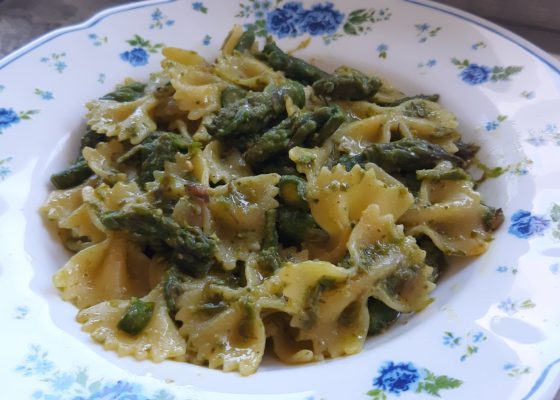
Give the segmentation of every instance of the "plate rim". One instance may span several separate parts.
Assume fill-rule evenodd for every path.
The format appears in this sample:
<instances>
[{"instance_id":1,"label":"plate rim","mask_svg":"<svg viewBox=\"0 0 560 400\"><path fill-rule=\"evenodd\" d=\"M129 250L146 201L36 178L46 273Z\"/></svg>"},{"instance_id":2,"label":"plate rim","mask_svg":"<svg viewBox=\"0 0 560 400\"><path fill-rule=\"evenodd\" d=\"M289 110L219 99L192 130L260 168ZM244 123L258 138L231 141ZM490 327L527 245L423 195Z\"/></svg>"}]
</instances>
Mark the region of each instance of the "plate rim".
<instances>
[{"instance_id":1,"label":"plate rim","mask_svg":"<svg viewBox=\"0 0 560 400\"><path fill-rule=\"evenodd\" d=\"M560 75L560 61L551 54L537 45L510 30L482 17L480 17L470 12L461 10L453 6L444 4L431 0L399 0L402 2L408 3L438 11L466 21L472 23L489 31L511 42L520 47L546 65L554 72ZM48 32L36 38L0 59L0 71L28 53L52 40L65 34L90 28L109 16L131 10L149 7L155 5L165 4L178 2L182 0L145 0L142 1L105 8L82 22L59 28ZM330 0L333 2L343 2L343 0Z\"/></svg>"}]
</instances>

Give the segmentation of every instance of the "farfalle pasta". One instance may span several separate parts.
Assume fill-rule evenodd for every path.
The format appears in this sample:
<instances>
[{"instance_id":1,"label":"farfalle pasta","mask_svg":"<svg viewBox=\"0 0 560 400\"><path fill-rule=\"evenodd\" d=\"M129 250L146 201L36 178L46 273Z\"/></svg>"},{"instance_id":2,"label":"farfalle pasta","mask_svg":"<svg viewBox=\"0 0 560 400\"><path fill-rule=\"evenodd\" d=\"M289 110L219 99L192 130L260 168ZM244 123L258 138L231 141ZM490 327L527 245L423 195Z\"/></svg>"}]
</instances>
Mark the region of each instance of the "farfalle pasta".
<instances>
[{"instance_id":1,"label":"farfalle pasta","mask_svg":"<svg viewBox=\"0 0 560 400\"><path fill-rule=\"evenodd\" d=\"M483 254L501 221L501 211L485 205L467 169L478 148L461 141L456 118L437 103L437 96L406 96L382 80L345 66L329 73L282 51L271 39L259 47L253 32L234 27L213 64L190 50L163 48L162 70L151 75L147 83L127 81L110 93L87 104L87 125L76 164L50 178L55 189L40 211L68 249L75 253L53 278L63 298L79 307L77 321L107 350L157 362L170 359L248 375L255 372L268 348L284 363L306 363L360 352L368 335L383 333L402 313L419 312L431 303L431 294L444 267L444 255L467 256Z\"/></svg>"}]
</instances>

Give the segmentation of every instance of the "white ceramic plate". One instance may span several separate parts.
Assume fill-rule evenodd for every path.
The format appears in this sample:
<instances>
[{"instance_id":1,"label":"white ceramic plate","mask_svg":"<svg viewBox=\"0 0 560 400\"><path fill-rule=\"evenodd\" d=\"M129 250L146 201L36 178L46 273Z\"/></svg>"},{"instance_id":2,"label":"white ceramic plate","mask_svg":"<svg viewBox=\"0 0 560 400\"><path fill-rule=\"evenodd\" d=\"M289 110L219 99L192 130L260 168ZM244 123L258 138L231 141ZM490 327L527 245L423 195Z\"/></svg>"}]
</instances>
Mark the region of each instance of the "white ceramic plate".
<instances>
[{"instance_id":1,"label":"white ceramic plate","mask_svg":"<svg viewBox=\"0 0 560 400\"><path fill-rule=\"evenodd\" d=\"M3 399L37 399L367 399L440 397L458 399L550 399L560 384L560 206L560 69L559 64L535 46L492 24L462 12L427 1L351 0L333 5L322 1L299 2L258 0L218 1L167 0L138 3L105 11L85 23L49 34L0 61L0 326L0 379ZM191 48L212 59L232 24L253 24L263 35L266 28L286 50L311 37L310 46L297 54L329 70L343 63L384 77L408 93L440 93L442 104L458 116L465 137L482 145L481 159L491 166L507 167L506 173L480 186L488 204L503 207L507 219L486 255L455 265L434 292L435 302L406 323L402 322L382 336L368 339L361 354L304 366L286 366L268 358L256 374L246 377L176 362L140 362L105 351L80 330L72 304L62 302L50 281L54 272L69 256L45 229L36 210L50 191L48 177L74 159L86 101L104 94L128 76L142 80L159 67L161 45Z\"/></svg>"}]
</instances>

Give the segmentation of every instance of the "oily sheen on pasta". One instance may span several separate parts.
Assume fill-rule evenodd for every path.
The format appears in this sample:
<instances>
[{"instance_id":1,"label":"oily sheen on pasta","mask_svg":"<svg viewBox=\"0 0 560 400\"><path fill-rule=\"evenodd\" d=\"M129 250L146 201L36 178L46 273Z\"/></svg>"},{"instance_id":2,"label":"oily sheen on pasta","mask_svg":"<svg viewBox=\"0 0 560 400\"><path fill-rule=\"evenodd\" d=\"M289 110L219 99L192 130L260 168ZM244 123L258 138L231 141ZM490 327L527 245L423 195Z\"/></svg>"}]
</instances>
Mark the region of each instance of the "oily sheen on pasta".
<instances>
[{"instance_id":1,"label":"oily sheen on pasta","mask_svg":"<svg viewBox=\"0 0 560 400\"><path fill-rule=\"evenodd\" d=\"M501 210L486 205L467 170L479 147L462 142L455 117L439 105L437 95L406 96L381 79L344 66L330 73L282 51L272 40L256 44L253 32L234 27L213 64L190 50L163 48L162 70L152 74L146 83L127 80L113 91L89 103L77 162L50 178L55 189L40 211L67 249L75 253L53 278L62 298L78 306L77 321L107 350L157 362L172 359L250 375L257 370L267 348L285 363L306 363L360 352L368 335L382 334L403 313L419 312L432 302L430 295L445 267L445 256L475 256L484 253L502 220Z\"/></svg>"}]
</instances>

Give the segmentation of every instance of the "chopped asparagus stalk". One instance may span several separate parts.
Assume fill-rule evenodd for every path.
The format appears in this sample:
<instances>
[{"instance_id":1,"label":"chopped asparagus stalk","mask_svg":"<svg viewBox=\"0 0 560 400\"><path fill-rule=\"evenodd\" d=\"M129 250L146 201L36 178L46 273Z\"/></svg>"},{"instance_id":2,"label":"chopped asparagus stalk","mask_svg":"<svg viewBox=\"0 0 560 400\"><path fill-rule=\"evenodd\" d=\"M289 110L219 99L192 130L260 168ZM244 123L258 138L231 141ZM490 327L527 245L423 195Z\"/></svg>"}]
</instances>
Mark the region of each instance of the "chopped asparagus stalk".
<instances>
[{"instance_id":1,"label":"chopped asparagus stalk","mask_svg":"<svg viewBox=\"0 0 560 400\"><path fill-rule=\"evenodd\" d=\"M368 335L376 335L382 333L388 329L395 321L399 317L399 312L389 307L379 300L370 297L368 300L368 310L370 318L368 331Z\"/></svg>"},{"instance_id":2,"label":"chopped asparagus stalk","mask_svg":"<svg viewBox=\"0 0 560 400\"><path fill-rule=\"evenodd\" d=\"M381 81L377 78L373 77L369 77L359 71L346 67L336 69L335 74L321 79L313 83L313 90L317 95L334 99L347 100L370 100L381 87Z\"/></svg>"},{"instance_id":3,"label":"chopped asparagus stalk","mask_svg":"<svg viewBox=\"0 0 560 400\"><path fill-rule=\"evenodd\" d=\"M273 69L283 71L288 78L293 79L307 85L312 84L320 79L328 77L330 75L322 70L298 58L289 55L283 52L275 43L272 39L268 38L266 43L260 55Z\"/></svg>"},{"instance_id":4,"label":"chopped asparagus stalk","mask_svg":"<svg viewBox=\"0 0 560 400\"><path fill-rule=\"evenodd\" d=\"M108 93L100 98L102 100L111 100L119 102L130 102L136 100L144 95L146 85L138 82L134 82L127 85L120 86L116 88L113 92Z\"/></svg>"},{"instance_id":5,"label":"chopped asparagus stalk","mask_svg":"<svg viewBox=\"0 0 560 400\"><path fill-rule=\"evenodd\" d=\"M221 109L213 120L206 126L209 134L219 139L229 138L233 139L245 136L252 136L257 135L262 132L269 126L275 122L286 117L285 97L289 96L298 107L303 107L305 100L305 93L302 85L294 81L288 81L279 86L275 85L268 85L263 92L255 92Z\"/></svg>"},{"instance_id":6,"label":"chopped asparagus stalk","mask_svg":"<svg viewBox=\"0 0 560 400\"><path fill-rule=\"evenodd\" d=\"M385 170L390 173L399 172L408 172L435 167L441 161L448 161L460 167L466 166L464 162L461 158L447 152L440 146L421 139L410 139L406 138L394 142L379 144L374 144L366 148L361 154L350 157L346 156L341 158L340 162L345 165L348 170L357 164L363 165L369 162L373 162Z\"/></svg>"},{"instance_id":7,"label":"chopped asparagus stalk","mask_svg":"<svg viewBox=\"0 0 560 400\"><path fill-rule=\"evenodd\" d=\"M306 181L299 177L292 175L285 176L282 176L278 184L279 190L279 195L285 205L294 208L307 209L309 208L306 196L307 186Z\"/></svg>"},{"instance_id":8,"label":"chopped asparagus stalk","mask_svg":"<svg viewBox=\"0 0 560 400\"><path fill-rule=\"evenodd\" d=\"M131 335L137 335L143 331L149 323L152 317L155 305L155 302L145 302L136 298L132 298L128 307L125 313L118 323L118 329Z\"/></svg>"},{"instance_id":9,"label":"chopped asparagus stalk","mask_svg":"<svg viewBox=\"0 0 560 400\"><path fill-rule=\"evenodd\" d=\"M172 249L171 260L181 271L193 276L205 276L214 263L213 253L215 244L213 239L202 232L199 228L191 226L183 228L170 218L163 216L159 210L140 205L135 205L124 211L116 211L105 213L101 218L101 222L110 229L129 232L139 241L148 245L155 249L164 251L168 249Z\"/></svg>"}]
</instances>

